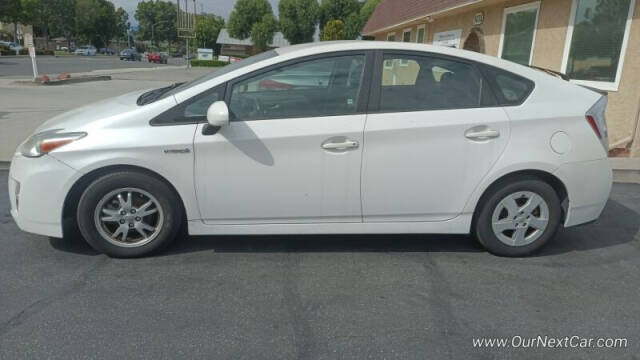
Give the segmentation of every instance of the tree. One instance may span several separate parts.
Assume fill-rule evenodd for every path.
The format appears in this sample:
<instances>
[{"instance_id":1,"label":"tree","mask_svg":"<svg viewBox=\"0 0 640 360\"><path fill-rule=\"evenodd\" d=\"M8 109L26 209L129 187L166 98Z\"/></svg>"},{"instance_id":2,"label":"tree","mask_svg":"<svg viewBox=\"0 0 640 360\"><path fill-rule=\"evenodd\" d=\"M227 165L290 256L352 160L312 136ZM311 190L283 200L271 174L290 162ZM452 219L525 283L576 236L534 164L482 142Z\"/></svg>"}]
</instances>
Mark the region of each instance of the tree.
<instances>
[{"instance_id":1,"label":"tree","mask_svg":"<svg viewBox=\"0 0 640 360\"><path fill-rule=\"evenodd\" d=\"M292 44L304 43L313 41L313 37L318 23L320 8L317 0L280 0L278 7L279 9L279 26L280 30L288 41Z\"/></svg>"},{"instance_id":2,"label":"tree","mask_svg":"<svg viewBox=\"0 0 640 360\"><path fill-rule=\"evenodd\" d=\"M345 35L344 24L341 20L331 20L327 23L323 29L322 34L322 40L325 41L337 40L341 40L345 39Z\"/></svg>"},{"instance_id":3,"label":"tree","mask_svg":"<svg viewBox=\"0 0 640 360\"><path fill-rule=\"evenodd\" d=\"M344 24L348 16L353 13L359 13L360 7L358 0L322 0L320 7L320 24L325 27L330 20L341 20Z\"/></svg>"},{"instance_id":4,"label":"tree","mask_svg":"<svg viewBox=\"0 0 640 360\"><path fill-rule=\"evenodd\" d=\"M53 10L53 4L56 0L22 0L22 4L24 11L24 21L31 24L42 32L43 36L48 43L50 32L50 27L54 17Z\"/></svg>"},{"instance_id":5,"label":"tree","mask_svg":"<svg viewBox=\"0 0 640 360\"><path fill-rule=\"evenodd\" d=\"M154 42L165 41L171 42L177 40L176 20L177 16L177 9L175 3L168 1L157 0L155 1L152 0L148 1L142 1L138 3L134 17L139 22L139 28L137 33L137 37L142 40L152 40L152 36Z\"/></svg>"},{"instance_id":6,"label":"tree","mask_svg":"<svg viewBox=\"0 0 640 360\"><path fill-rule=\"evenodd\" d=\"M362 6L360 10L360 19L362 26L364 26L370 17L381 0L366 0L366 1Z\"/></svg>"},{"instance_id":7,"label":"tree","mask_svg":"<svg viewBox=\"0 0 640 360\"><path fill-rule=\"evenodd\" d=\"M360 34L360 32L364 24L361 21L360 13L353 12L347 16L347 17L344 21L344 38L349 40L353 40L357 38Z\"/></svg>"},{"instance_id":8,"label":"tree","mask_svg":"<svg viewBox=\"0 0 640 360\"><path fill-rule=\"evenodd\" d=\"M98 48L104 47L115 34L116 30L116 15L115 6L110 1L104 0L76 0L76 33L79 39L89 42Z\"/></svg>"},{"instance_id":9,"label":"tree","mask_svg":"<svg viewBox=\"0 0 640 360\"><path fill-rule=\"evenodd\" d=\"M25 19L25 15L21 0L2 0L0 3L0 21L13 24L13 38L14 42L18 42L17 35L17 24Z\"/></svg>"},{"instance_id":10,"label":"tree","mask_svg":"<svg viewBox=\"0 0 640 360\"><path fill-rule=\"evenodd\" d=\"M197 44L201 45L206 48L212 48L212 49L217 47L217 38L220 31L224 26L225 22L223 18L212 14L207 14L205 15L199 15L196 21L196 26L195 31Z\"/></svg>"},{"instance_id":11,"label":"tree","mask_svg":"<svg viewBox=\"0 0 640 360\"><path fill-rule=\"evenodd\" d=\"M118 39L123 39L127 40L130 27L129 16L127 12L120 6L116 11L115 17L116 15L115 37Z\"/></svg>"},{"instance_id":12,"label":"tree","mask_svg":"<svg viewBox=\"0 0 640 360\"><path fill-rule=\"evenodd\" d=\"M76 26L76 0L51 0L50 3L52 7L51 30L51 34L54 36L64 36L67 40L67 45L70 49L71 41L75 34Z\"/></svg>"},{"instance_id":13,"label":"tree","mask_svg":"<svg viewBox=\"0 0 640 360\"><path fill-rule=\"evenodd\" d=\"M263 21L265 16L265 15L270 14L273 19L273 12L270 3L266 0L238 0L235 5L234 9L230 15L228 23L228 29L230 36L240 39L245 39L251 36L251 33L255 24Z\"/></svg>"},{"instance_id":14,"label":"tree","mask_svg":"<svg viewBox=\"0 0 640 360\"><path fill-rule=\"evenodd\" d=\"M269 44L273 39L274 34L276 30L276 22L275 18L272 14L266 13L260 22L254 23L251 29L251 37L253 42L256 49L261 52L266 50Z\"/></svg>"}]
</instances>

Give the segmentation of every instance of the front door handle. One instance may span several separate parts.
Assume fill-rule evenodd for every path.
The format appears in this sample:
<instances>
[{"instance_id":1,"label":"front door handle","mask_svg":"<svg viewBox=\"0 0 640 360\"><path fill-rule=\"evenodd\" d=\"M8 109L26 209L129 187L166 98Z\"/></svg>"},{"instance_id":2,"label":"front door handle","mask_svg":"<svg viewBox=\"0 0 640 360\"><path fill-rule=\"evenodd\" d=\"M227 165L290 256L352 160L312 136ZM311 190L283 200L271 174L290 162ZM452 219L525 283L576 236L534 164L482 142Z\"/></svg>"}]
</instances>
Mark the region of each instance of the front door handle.
<instances>
[{"instance_id":1,"label":"front door handle","mask_svg":"<svg viewBox=\"0 0 640 360\"><path fill-rule=\"evenodd\" d=\"M472 140L486 140L499 137L500 136L500 132L484 126L480 128L476 127L470 129L465 132L465 137Z\"/></svg>"},{"instance_id":2,"label":"front door handle","mask_svg":"<svg viewBox=\"0 0 640 360\"><path fill-rule=\"evenodd\" d=\"M347 139L335 141L334 139L330 139L322 143L321 147L326 150L337 150L337 151L354 149L358 148L359 144L358 141Z\"/></svg>"}]
</instances>

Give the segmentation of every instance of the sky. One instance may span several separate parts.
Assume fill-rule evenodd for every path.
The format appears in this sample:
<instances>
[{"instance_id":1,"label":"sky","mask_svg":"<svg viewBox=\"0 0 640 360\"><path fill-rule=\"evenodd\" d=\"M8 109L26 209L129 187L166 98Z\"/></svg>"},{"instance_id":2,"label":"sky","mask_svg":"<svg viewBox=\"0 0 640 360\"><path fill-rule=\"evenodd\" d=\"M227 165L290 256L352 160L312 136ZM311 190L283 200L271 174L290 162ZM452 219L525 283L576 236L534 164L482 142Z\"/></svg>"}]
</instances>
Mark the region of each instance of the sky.
<instances>
[{"instance_id":1,"label":"sky","mask_svg":"<svg viewBox=\"0 0 640 360\"><path fill-rule=\"evenodd\" d=\"M202 10L207 13L213 13L217 15L222 16L227 19L232 10L236 0L196 0L196 6L199 13ZM133 26L137 26L134 16L137 5L142 0L110 0L116 7L121 7L128 12L130 21ZM278 0L269 0L276 15L277 15L277 8ZM169 1L176 2L175 0L171 0Z\"/></svg>"}]
</instances>

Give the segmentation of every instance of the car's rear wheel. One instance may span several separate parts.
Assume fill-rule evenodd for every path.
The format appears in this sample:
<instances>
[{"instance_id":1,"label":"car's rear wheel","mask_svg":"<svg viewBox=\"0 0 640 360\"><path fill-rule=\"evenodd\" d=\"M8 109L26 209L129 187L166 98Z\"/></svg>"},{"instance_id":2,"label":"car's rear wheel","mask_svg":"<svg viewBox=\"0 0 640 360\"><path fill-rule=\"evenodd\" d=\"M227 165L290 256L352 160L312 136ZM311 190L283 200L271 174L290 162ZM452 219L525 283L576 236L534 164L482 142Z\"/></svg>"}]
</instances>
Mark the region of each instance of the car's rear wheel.
<instances>
[{"instance_id":1,"label":"car's rear wheel","mask_svg":"<svg viewBox=\"0 0 640 360\"><path fill-rule=\"evenodd\" d=\"M527 176L522 176L500 186L496 186L489 190L479 207L474 223L475 235L483 246L492 253L501 256L522 256L527 255L541 248L554 236L561 222L562 212L560 201L556 192L549 184L535 177Z\"/></svg>"},{"instance_id":2,"label":"car's rear wheel","mask_svg":"<svg viewBox=\"0 0 640 360\"><path fill-rule=\"evenodd\" d=\"M113 257L134 257L146 255L165 247L175 238L182 220L182 207L176 195L169 185L153 176L139 172L125 171L109 174L98 178L87 187L79 201L77 215L78 226L83 236L93 248Z\"/></svg>"}]
</instances>

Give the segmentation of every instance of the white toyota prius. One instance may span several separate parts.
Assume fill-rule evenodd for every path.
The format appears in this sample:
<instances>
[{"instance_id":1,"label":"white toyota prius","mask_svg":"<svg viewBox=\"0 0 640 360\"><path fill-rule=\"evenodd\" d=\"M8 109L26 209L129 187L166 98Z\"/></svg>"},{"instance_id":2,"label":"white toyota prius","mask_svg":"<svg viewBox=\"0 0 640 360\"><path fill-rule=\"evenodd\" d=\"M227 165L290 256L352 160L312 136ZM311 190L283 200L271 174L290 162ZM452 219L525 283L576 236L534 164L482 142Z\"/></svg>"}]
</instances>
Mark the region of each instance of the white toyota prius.
<instances>
[{"instance_id":1,"label":"white toyota prius","mask_svg":"<svg viewBox=\"0 0 640 360\"><path fill-rule=\"evenodd\" d=\"M272 50L222 68L197 80L148 91L138 91L76 109L48 120L20 145L11 163L9 186L12 216L22 230L58 238L78 230L92 247L111 256L134 257L157 251L173 241L182 225L193 235L218 234L471 233L493 254L518 257L539 249L553 237L557 229L592 222L600 216L611 189L612 175L607 155L606 96L544 72L480 54L449 48L397 42L351 41L301 45Z\"/></svg>"}]
</instances>

